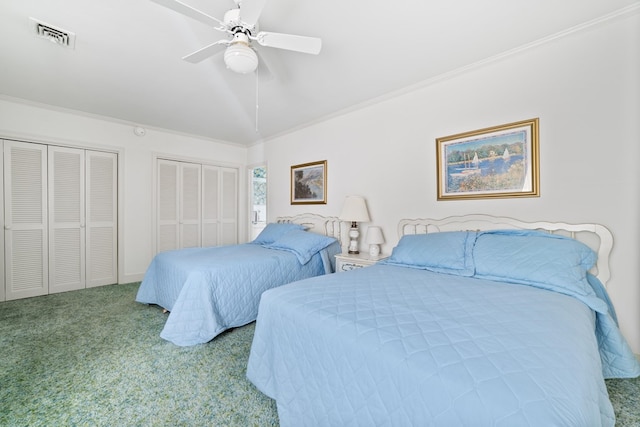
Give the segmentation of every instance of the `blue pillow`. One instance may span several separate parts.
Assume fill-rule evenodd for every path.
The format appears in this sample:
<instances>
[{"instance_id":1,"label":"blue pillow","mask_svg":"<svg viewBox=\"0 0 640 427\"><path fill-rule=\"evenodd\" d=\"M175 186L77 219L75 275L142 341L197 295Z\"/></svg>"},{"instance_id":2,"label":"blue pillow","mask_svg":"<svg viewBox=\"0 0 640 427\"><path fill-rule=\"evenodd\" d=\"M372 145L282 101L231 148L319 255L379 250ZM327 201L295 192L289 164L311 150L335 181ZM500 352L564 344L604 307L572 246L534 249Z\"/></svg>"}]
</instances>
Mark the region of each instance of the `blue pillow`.
<instances>
[{"instance_id":1,"label":"blue pillow","mask_svg":"<svg viewBox=\"0 0 640 427\"><path fill-rule=\"evenodd\" d=\"M290 231L295 230L304 230L305 228L303 225L291 223L269 223L253 241L252 243L264 245L265 244L270 244L277 240L285 234Z\"/></svg>"},{"instance_id":2,"label":"blue pillow","mask_svg":"<svg viewBox=\"0 0 640 427\"><path fill-rule=\"evenodd\" d=\"M442 273L466 276L473 276L475 270L473 261L472 252L477 232L468 231L457 231L453 232L440 232L423 234L407 235L403 236L389 258L380 263L422 269Z\"/></svg>"},{"instance_id":3,"label":"blue pillow","mask_svg":"<svg viewBox=\"0 0 640 427\"><path fill-rule=\"evenodd\" d=\"M317 253L331 244L337 241L335 238L301 230L291 230L272 243L264 246L266 248L282 250L291 252L295 254L301 264L305 264Z\"/></svg>"},{"instance_id":4,"label":"blue pillow","mask_svg":"<svg viewBox=\"0 0 640 427\"><path fill-rule=\"evenodd\" d=\"M589 295L593 292L586 278L588 270L592 268L597 258L596 254L587 246L572 238L536 231L514 230L498 230L479 234L473 251L476 271L476 277L494 280L534 285L571 294Z\"/></svg>"}]
</instances>

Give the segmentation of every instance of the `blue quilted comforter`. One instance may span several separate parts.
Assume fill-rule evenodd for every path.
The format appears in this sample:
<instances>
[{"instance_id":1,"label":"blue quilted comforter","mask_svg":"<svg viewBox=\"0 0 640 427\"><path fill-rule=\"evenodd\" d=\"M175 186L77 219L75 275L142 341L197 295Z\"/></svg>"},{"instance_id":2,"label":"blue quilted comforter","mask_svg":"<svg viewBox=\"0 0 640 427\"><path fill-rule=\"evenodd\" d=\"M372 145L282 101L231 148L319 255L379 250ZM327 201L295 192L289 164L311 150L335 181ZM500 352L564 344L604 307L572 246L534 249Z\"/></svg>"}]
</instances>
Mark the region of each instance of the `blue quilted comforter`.
<instances>
[{"instance_id":1,"label":"blue quilted comforter","mask_svg":"<svg viewBox=\"0 0 640 427\"><path fill-rule=\"evenodd\" d=\"M331 272L330 258L340 250L338 242L314 254L309 261L302 265L294 253L249 243L237 245L203 248L193 248L164 252L155 256L147 270L136 297L136 301L149 304L156 304L171 311L160 337L184 347L207 342L227 329L244 325L256 319L260 297L263 291L294 281Z\"/></svg>"},{"instance_id":2,"label":"blue quilted comforter","mask_svg":"<svg viewBox=\"0 0 640 427\"><path fill-rule=\"evenodd\" d=\"M506 250L509 256L508 272L503 273L504 263L487 268L500 257L491 248L491 257L478 253L476 259L466 263L464 254L447 258L447 245L443 242L428 255L431 265L415 259L417 245L404 254L394 251L391 262L348 272L308 279L265 292L262 297L246 376L264 393L276 400L281 426L348 426L352 425L479 426L614 426L615 418L603 378L640 376L640 366L617 327L612 306L594 288L601 285L592 276L587 284L583 272L572 278L570 273L548 274L558 266L556 254L536 249L546 261L536 262L537 268L525 274L526 280L515 277L523 271L517 258L523 255L524 266L536 256L523 253L522 242ZM484 249L488 243L462 236L454 251ZM590 268L587 252L581 251L577 259ZM497 249L508 245L499 235L494 243ZM505 280L497 274L515 276ZM579 285L567 285L575 278ZM435 272L447 267L448 273Z\"/></svg>"}]
</instances>

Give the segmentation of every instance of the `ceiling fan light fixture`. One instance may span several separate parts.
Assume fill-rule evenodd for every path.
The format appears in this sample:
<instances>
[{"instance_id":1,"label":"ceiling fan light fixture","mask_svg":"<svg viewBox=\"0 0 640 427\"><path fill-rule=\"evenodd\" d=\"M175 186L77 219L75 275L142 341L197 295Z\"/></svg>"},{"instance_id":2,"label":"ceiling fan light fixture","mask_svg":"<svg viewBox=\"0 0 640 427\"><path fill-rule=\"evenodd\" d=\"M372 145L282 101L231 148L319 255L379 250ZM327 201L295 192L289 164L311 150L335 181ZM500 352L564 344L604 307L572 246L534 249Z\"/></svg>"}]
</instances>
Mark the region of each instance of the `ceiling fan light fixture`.
<instances>
[{"instance_id":1,"label":"ceiling fan light fixture","mask_svg":"<svg viewBox=\"0 0 640 427\"><path fill-rule=\"evenodd\" d=\"M245 74L255 71L258 65L258 58L256 52L246 44L240 42L231 44L225 51L224 56L224 61L227 67L236 73Z\"/></svg>"}]
</instances>

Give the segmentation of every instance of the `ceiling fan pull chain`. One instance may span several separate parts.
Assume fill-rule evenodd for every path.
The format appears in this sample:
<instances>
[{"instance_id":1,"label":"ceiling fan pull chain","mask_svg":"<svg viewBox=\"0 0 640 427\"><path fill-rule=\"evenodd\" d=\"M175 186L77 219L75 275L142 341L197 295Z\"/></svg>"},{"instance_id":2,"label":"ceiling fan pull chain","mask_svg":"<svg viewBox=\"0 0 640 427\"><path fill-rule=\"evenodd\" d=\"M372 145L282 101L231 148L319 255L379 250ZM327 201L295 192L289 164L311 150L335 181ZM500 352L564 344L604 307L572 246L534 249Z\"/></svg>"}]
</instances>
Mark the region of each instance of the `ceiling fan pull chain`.
<instances>
[{"instance_id":1,"label":"ceiling fan pull chain","mask_svg":"<svg viewBox=\"0 0 640 427\"><path fill-rule=\"evenodd\" d=\"M255 72L256 78L256 103L255 124L255 130L257 134L258 132L258 116L259 104L258 106L259 100L259 68L257 68Z\"/></svg>"}]
</instances>

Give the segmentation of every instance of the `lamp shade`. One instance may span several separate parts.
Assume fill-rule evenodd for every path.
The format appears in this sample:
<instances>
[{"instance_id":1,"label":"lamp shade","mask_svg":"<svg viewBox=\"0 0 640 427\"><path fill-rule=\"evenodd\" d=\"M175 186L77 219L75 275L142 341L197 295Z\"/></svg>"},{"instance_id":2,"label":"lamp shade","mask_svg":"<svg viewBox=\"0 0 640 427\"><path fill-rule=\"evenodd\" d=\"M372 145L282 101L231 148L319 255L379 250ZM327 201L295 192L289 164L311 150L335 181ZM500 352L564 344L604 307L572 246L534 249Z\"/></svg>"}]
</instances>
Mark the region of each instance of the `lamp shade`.
<instances>
[{"instance_id":1,"label":"lamp shade","mask_svg":"<svg viewBox=\"0 0 640 427\"><path fill-rule=\"evenodd\" d=\"M367 228L366 239L366 243L369 244L381 244L385 242L381 228L376 226L371 226Z\"/></svg>"},{"instance_id":2,"label":"lamp shade","mask_svg":"<svg viewBox=\"0 0 640 427\"><path fill-rule=\"evenodd\" d=\"M258 65L258 58L256 53L249 45L249 39L245 34L237 33L234 37L232 43L227 48L224 53L224 61L228 68L237 73L244 74L254 72Z\"/></svg>"},{"instance_id":3,"label":"lamp shade","mask_svg":"<svg viewBox=\"0 0 640 427\"><path fill-rule=\"evenodd\" d=\"M342 211L339 217L342 221L359 222L366 222L370 221L369 214L366 205L365 199L360 196L347 196L343 205Z\"/></svg>"}]
</instances>

